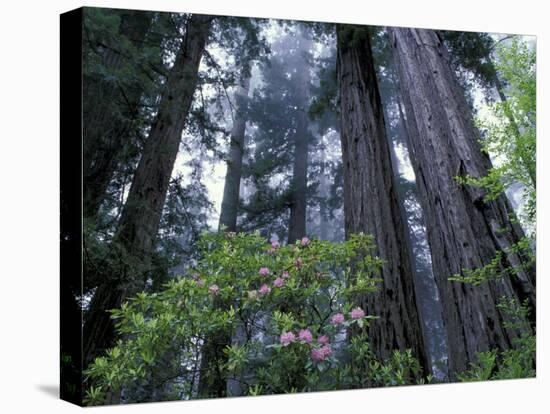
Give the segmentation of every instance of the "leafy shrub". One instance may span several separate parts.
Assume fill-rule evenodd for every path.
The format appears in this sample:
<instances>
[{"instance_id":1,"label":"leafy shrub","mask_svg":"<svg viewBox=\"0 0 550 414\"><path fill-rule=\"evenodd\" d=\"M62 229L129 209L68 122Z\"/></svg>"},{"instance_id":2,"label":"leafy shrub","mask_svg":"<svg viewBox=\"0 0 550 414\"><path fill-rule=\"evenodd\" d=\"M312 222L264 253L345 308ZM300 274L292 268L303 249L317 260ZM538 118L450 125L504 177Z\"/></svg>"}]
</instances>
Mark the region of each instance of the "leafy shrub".
<instances>
[{"instance_id":1,"label":"leafy shrub","mask_svg":"<svg viewBox=\"0 0 550 414\"><path fill-rule=\"evenodd\" d=\"M377 291L377 275L383 262L373 255L374 244L370 236L359 234L342 243L303 239L292 245L280 246L276 241L270 244L257 234L218 233L205 235L199 242L201 258L189 274L171 280L161 292L141 293L111 313L121 338L115 346L93 362L86 372L88 384L87 403L93 405L111 402L115 399L125 402L206 397L209 393L199 392L198 381L215 378L228 383L226 395L255 395L414 383L420 372L419 364L410 352L395 352L388 361L377 361L368 346L367 327L375 315L368 315L356 305L364 296ZM201 364L201 350L206 341L223 337L232 338L221 354L207 364Z\"/></svg>"}]
</instances>

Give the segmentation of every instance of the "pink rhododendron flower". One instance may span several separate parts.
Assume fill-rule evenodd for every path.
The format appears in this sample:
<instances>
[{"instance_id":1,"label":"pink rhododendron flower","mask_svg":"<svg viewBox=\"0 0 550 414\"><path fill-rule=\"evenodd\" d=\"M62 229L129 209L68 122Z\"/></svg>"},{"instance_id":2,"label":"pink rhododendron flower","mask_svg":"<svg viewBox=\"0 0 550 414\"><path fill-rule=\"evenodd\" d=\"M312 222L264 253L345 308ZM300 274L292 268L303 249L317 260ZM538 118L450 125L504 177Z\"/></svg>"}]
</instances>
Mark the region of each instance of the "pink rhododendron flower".
<instances>
[{"instance_id":1,"label":"pink rhododendron flower","mask_svg":"<svg viewBox=\"0 0 550 414\"><path fill-rule=\"evenodd\" d=\"M330 346L329 345L325 345L320 348L320 349L325 358L331 355L332 354L332 350Z\"/></svg>"},{"instance_id":2,"label":"pink rhododendron flower","mask_svg":"<svg viewBox=\"0 0 550 414\"><path fill-rule=\"evenodd\" d=\"M320 348L313 348L311 351L311 357L314 362L319 362L324 361L327 357L331 355L332 351L332 350L329 345L325 345Z\"/></svg>"},{"instance_id":3,"label":"pink rhododendron flower","mask_svg":"<svg viewBox=\"0 0 550 414\"><path fill-rule=\"evenodd\" d=\"M330 341L328 336L327 335L323 335L319 337L318 336L317 342L322 345L327 345L329 342Z\"/></svg>"},{"instance_id":4,"label":"pink rhododendron flower","mask_svg":"<svg viewBox=\"0 0 550 414\"><path fill-rule=\"evenodd\" d=\"M295 336L292 332L283 332L280 336L280 342L283 346L287 346L291 343L295 341L296 337Z\"/></svg>"},{"instance_id":5,"label":"pink rhododendron flower","mask_svg":"<svg viewBox=\"0 0 550 414\"><path fill-rule=\"evenodd\" d=\"M282 278L285 279L289 278L290 276L289 272L288 271L284 271L282 274Z\"/></svg>"},{"instance_id":6,"label":"pink rhododendron flower","mask_svg":"<svg viewBox=\"0 0 550 414\"><path fill-rule=\"evenodd\" d=\"M209 292L214 295L218 295L220 289L218 285L214 284L212 284L209 288Z\"/></svg>"},{"instance_id":7,"label":"pink rhododendron flower","mask_svg":"<svg viewBox=\"0 0 550 414\"><path fill-rule=\"evenodd\" d=\"M259 293L263 295L267 294L271 291L270 287L266 284L263 284L258 291Z\"/></svg>"},{"instance_id":8,"label":"pink rhododendron flower","mask_svg":"<svg viewBox=\"0 0 550 414\"><path fill-rule=\"evenodd\" d=\"M351 318L355 320L363 318L365 315L365 313L361 308L357 307L358 308L354 308L350 313Z\"/></svg>"},{"instance_id":9,"label":"pink rhododendron flower","mask_svg":"<svg viewBox=\"0 0 550 414\"><path fill-rule=\"evenodd\" d=\"M314 362L319 362L323 360L324 358L323 354L320 349L316 348L313 348L311 351L311 357Z\"/></svg>"},{"instance_id":10,"label":"pink rhododendron flower","mask_svg":"<svg viewBox=\"0 0 550 414\"><path fill-rule=\"evenodd\" d=\"M308 246L310 242L309 238L305 237L304 236L301 240L300 244L305 247L306 246Z\"/></svg>"},{"instance_id":11,"label":"pink rhododendron flower","mask_svg":"<svg viewBox=\"0 0 550 414\"><path fill-rule=\"evenodd\" d=\"M259 274L263 276L269 275L270 271L269 272L269 268L265 267L263 267L259 269Z\"/></svg>"},{"instance_id":12,"label":"pink rhododendron flower","mask_svg":"<svg viewBox=\"0 0 550 414\"><path fill-rule=\"evenodd\" d=\"M299 340L307 343L311 343L313 339L312 333L308 330L310 329L301 329L299 332L298 336Z\"/></svg>"},{"instance_id":13,"label":"pink rhododendron flower","mask_svg":"<svg viewBox=\"0 0 550 414\"><path fill-rule=\"evenodd\" d=\"M282 278L279 277L275 279L273 283L274 286L279 288L284 286L285 282Z\"/></svg>"},{"instance_id":14,"label":"pink rhododendron flower","mask_svg":"<svg viewBox=\"0 0 550 414\"><path fill-rule=\"evenodd\" d=\"M338 314L333 315L331 321L333 325L338 325L344 323L345 319L344 315L340 313L336 313Z\"/></svg>"},{"instance_id":15,"label":"pink rhododendron flower","mask_svg":"<svg viewBox=\"0 0 550 414\"><path fill-rule=\"evenodd\" d=\"M271 245L273 249L278 249L280 246L279 242L274 240L274 241L271 242Z\"/></svg>"}]
</instances>

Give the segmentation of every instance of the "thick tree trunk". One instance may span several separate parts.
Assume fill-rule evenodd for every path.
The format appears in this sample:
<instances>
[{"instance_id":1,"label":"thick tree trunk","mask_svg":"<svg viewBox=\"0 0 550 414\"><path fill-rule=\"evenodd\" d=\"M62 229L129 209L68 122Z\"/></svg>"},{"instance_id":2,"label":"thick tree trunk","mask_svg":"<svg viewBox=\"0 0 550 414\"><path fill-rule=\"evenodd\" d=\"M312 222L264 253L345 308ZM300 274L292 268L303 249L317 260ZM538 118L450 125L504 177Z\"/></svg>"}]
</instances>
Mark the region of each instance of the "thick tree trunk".
<instances>
[{"instance_id":1,"label":"thick tree trunk","mask_svg":"<svg viewBox=\"0 0 550 414\"><path fill-rule=\"evenodd\" d=\"M489 158L482 153L470 111L450 65L447 51L438 35L430 30L390 28L392 45L398 69L409 138L409 150L426 219L428 239L431 248L433 269L444 311L449 357L449 366L451 378L458 372L468 368L470 363L475 361L477 352L493 349L507 349L518 332L504 327L506 317L496 305L502 295L528 301L534 310L535 304L535 278L534 267L518 254L509 252L509 248L524 237L520 227L511 220L513 213L505 195L494 201L484 201L484 190L457 184L455 177L463 175L478 177L485 176L491 165ZM450 276L461 273L463 269L474 269L486 265L498 252L502 252L502 266L516 266L518 275L512 278L506 277L477 286L449 281Z\"/></svg>"},{"instance_id":2,"label":"thick tree trunk","mask_svg":"<svg viewBox=\"0 0 550 414\"><path fill-rule=\"evenodd\" d=\"M240 188L245 140L247 98L250 84L250 69L244 72L243 77L236 93L236 109L231 134L229 159L227 163L227 170L221 207L219 226L225 227L226 231L236 232L237 228L238 207L239 203Z\"/></svg>"},{"instance_id":3,"label":"thick tree trunk","mask_svg":"<svg viewBox=\"0 0 550 414\"><path fill-rule=\"evenodd\" d=\"M113 243L115 249L121 253L119 260L123 262L120 268L97 288L91 303L84 328L85 360L87 364L103 349L110 345L114 337L112 322L107 311L119 307L126 298L144 287L148 264L148 258L152 252L160 221L170 178L178 151L182 133L197 84L199 64L204 51L212 17L201 15L192 15L187 23L186 33L172 69L168 77L157 115L152 126L127 199Z\"/></svg>"},{"instance_id":4,"label":"thick tree trunk","mask_svg":"<svg viewBox=\"0 0 550 414\"><path fill-rule=\"evenodd\" d=\"M294 139L294 152L293 173L291 185L290 213L288 243L290 244L302 238L306 235L306 219L308 152L308 143L310 136L308 117L307 113L308 109L310 78L309 68L304 62L304 66L296 68L296 72L300 78L300 87L298 92L300 105L298 109ZM309 52L311 45L311 39L307 38L307 34L302 34L303 38L303 43L300 49L305 53Z\"/></svg>"},{"instance_id":5,"label":"thick tree trunk","mask_svg":"<svg viewBox=\"0 0 550 414\"><path fill-rule=\"evenodd\" d=\"M442 309L434 277L432 271L430 250L427 244L426 228L424 214L418 200L418 192L416 186L416 181L410 182L398 171L401 166L409 167L408 156L401 161L396 152L396 145L407 145L408 137L404 115L401 106L401 98L397 80L395 76L390 75L391 89L385 93L381 91L382 103L385 109L385 119L388 121L392 115L388 111L392 101L396 111L393 115L398 121L398 129L393 137L388 136L392 163L394 170L394 182L401 213L401 217L406 229L406 242L410 256L410 262L413 269L415 290L417 295L417 308L423 325L424 341L426 348L426 353L430 359L434 376L439 379L447 378L448 374L446 362L446 333L444 327ZM393 73L393 62L388 62Z\"/></svg>"},{"instance_id":6,"label":"thick tree trunk","mask_svg":"<svg viewBox=\"0 0 550 414\"><path fill-rule=\"evenodd\" d=\"M393 350L411 349L415 357L419 359L425 373L431 370L426 356L413 281L413 275L405 243L406 238L395 189L392 182L393 174L380 97L373 64L370 41L365 29L339 25L337 30L338 38L337 76L339 81L341 108L341 138L344 174L344 202L346 238L353 233L365 232L374 236L377 249L376 254L385 260L380 276L382 280L379 291L363 298L359 305L364 307L369 314L379 316L369 327L369 337L373 352L381 359L389 358Z\"/></svg>"},{"instance_id":7,"label":"thick tree trunk","mask_svg":"<svg viewBox=\"0 0 550 414\"><path fill-rule=\"evenodd\" d=\"M83 185L84 189L83 202L83 215L87 218L95 217L105 197L109 184L118 164L122 152L129 141L128 132L132 126L132 121L138 113L138 105L142 92L138 84L132 85L125 90L103 80L92 79L88 77L84 79L83 86L84 99L83 120ZM128 39L136 49L140 49L151 24L151 14L140 11L129 11L120 11L120 35ZM124 58L119 52L115 51L118 45L114 45L112 49L105 49L103 63L108 69L114 72L123 64ZM119 110L114 110L113 105L118 105Z\"/></svg>"}]
</instances>

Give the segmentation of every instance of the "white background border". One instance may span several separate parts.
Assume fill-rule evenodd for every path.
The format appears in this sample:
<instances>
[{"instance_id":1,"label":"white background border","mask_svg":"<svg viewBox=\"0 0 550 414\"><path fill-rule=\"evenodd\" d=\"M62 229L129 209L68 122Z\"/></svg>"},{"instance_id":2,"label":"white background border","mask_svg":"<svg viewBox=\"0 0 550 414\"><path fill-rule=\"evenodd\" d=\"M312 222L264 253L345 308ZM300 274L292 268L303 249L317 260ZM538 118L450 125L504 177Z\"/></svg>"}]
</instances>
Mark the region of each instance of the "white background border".
<instances>
[{"instance_id":1,"label":"white background border","mask_svg":"<svg viewBox=\"0 0 550 414\"><path fill-rule=\"evenodd\" d=\"M0 26L1 115L0 144L0 230L1 234L0 267L0 413L72 413L80 409L57 399L59 328L58 316L59 138L59 13L81 6L82 2L69 0L3 1ZM460 0L447 1L409 0L372 1L366 0L339 0L330 2L287 0L264 1L226 0L121 0L91 1L84 4L94 6L200 12L261 17L291 18L309 20L531 34L538 35L538 165L539 169L538 220L538 379L469 384L456 384L248 398L136 405L89 409L95 412L110 413L183 412L263 413L328 412L394 413L400 411L411 413L531 413L548 412L550 387L548 360L548 286L543 269L548 268L548 220L544 214L548 209L549 144L547 139L550 108L548 104L549 42L548 11L543 0L504 1Z\"/></svg>"}]
</instances>

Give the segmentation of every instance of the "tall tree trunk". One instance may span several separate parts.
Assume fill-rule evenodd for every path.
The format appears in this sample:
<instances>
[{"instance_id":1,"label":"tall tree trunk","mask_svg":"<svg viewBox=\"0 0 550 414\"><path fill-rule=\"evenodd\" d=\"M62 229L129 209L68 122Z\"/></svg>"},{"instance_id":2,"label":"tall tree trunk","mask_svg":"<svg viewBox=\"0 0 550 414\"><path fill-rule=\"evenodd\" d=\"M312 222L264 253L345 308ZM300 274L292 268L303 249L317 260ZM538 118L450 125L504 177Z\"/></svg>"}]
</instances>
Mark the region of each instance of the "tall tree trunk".
<instances>
[{"instance_id":1,"label":"tall tree trunk","mask_svg":"<svg viewBox=\"0 0 550 414\"><path fill-rule=\"evenodd\" d=\"M426 353L430 359L434 376L440 380L448 376L446 343L446 334L443 321L443 311L432 271L430 250L427 241L424 213L420 204L415 179L412 183L400 174L399 167L409 168L410 162L408 155L404 159L400 160L396 152L396 145L407 145L408 134L402 109L400 92L398 88L399 83L394 74L394 65L392 61L387 63L391 68L389 79L392 87L381 91L382 104L386 110L384 114L387 121L392 115L388 110L393 100L393 105L396 110L392 116L398 120L398 128L393 137L388 136L392 165L394 169L394 182L401 213L401 217L406 229L406 243L410 255L409 259L413 269L415 290L417 295L417 307L423 326L424 340L426 347Z\"/></svg>"},{"instance_id":2,"label":"tall tree trunk","mask_svg":"<svg viewBox=\"0 0 550 414\"><path fill-rule=\"evenodd\" d=\"M251 76L249 67L243 69L242 77L235 94L236 110L234 116L231 134L230 149L220 215L219 227L234 233L237 229L238 209L245 139L247 103ZM198 394L203 397L224 397L229 390L236 396L242 391L237 382L227 381L221 371L220 365L226 358L223 352L226 347L231 345L232 337L228 332L218 332L204 339L204 343L201 350L200 376L198 390ZM218 303L217 306L227 307L225 303ZM236 336L240 335L237 330Z\"/></svg>"},{"instance_id":3,"label":"tall tree trunk","mask_svg":"<svg viewBox=\"0 0 550 414\"><path fill-rule=\"evenodd\" d=\"M134 84L123 90L121 86L116 87L112 82L85 77L83 84L84 103L83 116L83 185L84 189L83 202L83 215L87 218L92 218L96 216L100 206L104 199L111 179L115 171L122 152L129 141L128 133L132 126L132 122L138 112L138 105L142 92L139 84ZM120 35L128 39L136 49L140 50L151 23L152 18L151 14L141 11L126 10L118 12L120 19ZM114 72L123 64L125 59L120 51L116 51L117 45L113 45L112 48L106 49L103 56L103 63L109 71ZM114 110L113 105L117 105L118 110Z\"/></svg>"},{"instance_id":4,"label":"tall tree trunk","mask_svg":"<svg viewBox=\"0 0 550 414\"><path fill-rule=\"evenodd\" d=\"M451 378L475 361L477 352L493 349L507 349L519 332L505 327L506 315L496 306L500 297L504 295L522 300L527 299L534 310L535 303L535 270L527 259L508 250L524 236L521 228L511 220L513 213L505 195L494 201L483 200L485 193L482 189L458 185L455 176L468 175L476 177L485 176L491 165L488 156L482 153L470 111L450 65L448 53L438 35L432 30L390 28L392 46L398 68L409 140L409 150L426 219L428 239L431 249L433 270L443 306L449 355L449 366ZM448 281L449 277L466 269L477 269L487 264L498 254L502 254L502 267L517 267L517 275L512 278L506 276L478 286Z\"/></svg>"},{"instance_id":5,"label":"tall tree trunk","mask_svg":"<svg viewBox=\"0 0 550 414\"><path fill-rule=\"evenodd\" d=\"M324 149L323 148L322 153L323 160L321 161L320 176L320 181L318 195L320 199L319 214L319 238L322 240L328 240L329 236L329 222L328 218L329 212L327 206L327 202L329 195L329 184L327 176L326 167L327 162L326 161Z\"/></svg>"},{"instance_id":6,"label":"tall tree trunk","mask_svg":"<svg viewBox=\"0 0 550 414\"><path fill-rule=\"evenodd\" d=\"M411 350L426 372L430 372L430 366L426 355L413 282L413 275L405 243L405 233L393 181L393 171L378 87L373 62L370 40L365 28L339 25L337 29L338 42L337 57L337 75L340 93L341 135L344 175L344 202L346 238L355 233L364 232L373 235L377 248L376 254L385 260L380 276L382 280L379 291L363 298L358 305L363 306L369 314L379 316L369 327L369 338L373 352L381 359L389 358L393 350Z\"/></svg>"},{"instance_id":7,"label":"tall tree trunk","mask_svg":"<svg viewBox=\"0 0 550 414\"><path fill-rule=\"evenodd\" d=\"M170 178L177 155L182 133L192 101L198 78L198 69L206 44L212 17L203 15L193 15L188 20L185 34L173 67L168 77L157 115L153 123L131 186L127 201L124 206L117 232L114 238L113 247L121 255L118 259L123 263L120 268L99 286L94 294L84 328L84 351L86 364L90 362L100 351L111 345L114 338L113 325L107 310L119 307L128 296L144 288L148 264L148 258L152 252L159 226Z\"/></svg>"},{"instance_id":8,"label":"tall tree trunk","mask_svg":"<svg viewBox=\"0 0 550 414\"><path fill-rule=\"evenodd\" d=\"M221 207L219 226L225 227L227 231L235 232L237 228L237 222L240 188L245 140L247 98L250 84L250 68L245 68L243 75L235 95L236 109L231 134L229 159L227 163L227 170Z\"/></svg>"},{"instance_id":9,"label":"tall tree trunk","mask_svg":"<svg viewBox=\"0 0 550 414\"><path fill-rule=\"evenodd\" d=\"M309 67L304 62L304 66L296 68L297 75L300 76L300 86L298 91L300 104L298 110L294 139L294 153L293 172L291 186L289 231L288 236L288 243L290 244L302 238L306 235L306 219L308 152L308 143L310 136L308 117L308 106L310 79ZM303 29L301 34L303 38L301 46L301 50L304 54L310 51L312 43Z\"/></svg>"}]
</instances>

